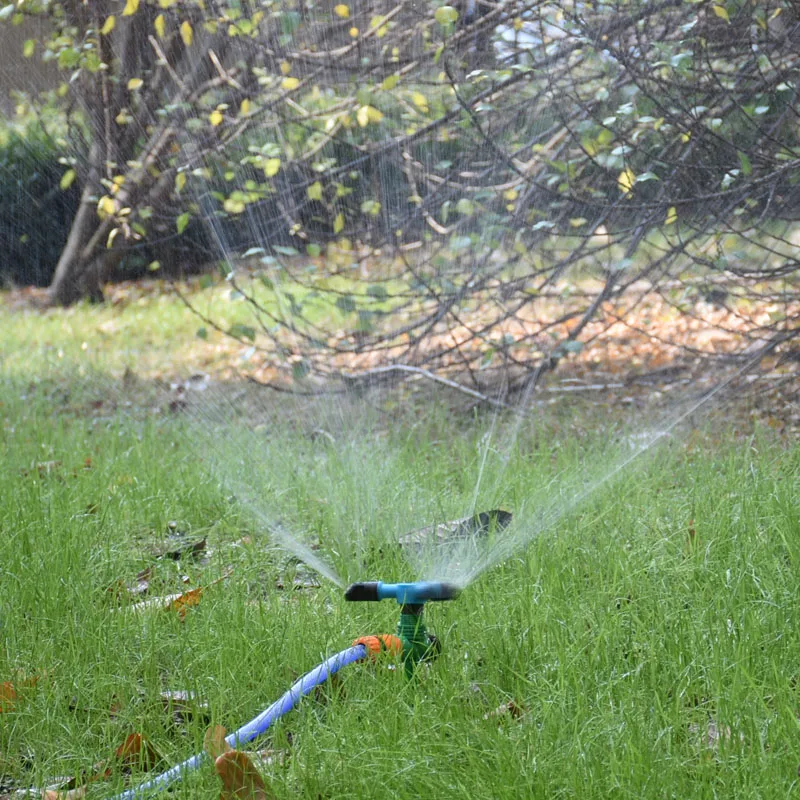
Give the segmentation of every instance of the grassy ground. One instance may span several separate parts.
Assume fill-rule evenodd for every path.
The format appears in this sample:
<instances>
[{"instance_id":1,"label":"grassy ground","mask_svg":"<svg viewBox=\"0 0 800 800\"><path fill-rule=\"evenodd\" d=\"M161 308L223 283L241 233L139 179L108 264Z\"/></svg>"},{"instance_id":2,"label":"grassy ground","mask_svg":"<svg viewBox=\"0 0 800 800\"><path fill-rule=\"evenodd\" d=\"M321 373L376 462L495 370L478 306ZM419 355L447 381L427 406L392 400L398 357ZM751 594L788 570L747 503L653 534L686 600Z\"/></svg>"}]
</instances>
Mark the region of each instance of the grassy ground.
<instances>
[{"instance_id":1,"label":"grassy ground","mask_svg":"<svg viewBox=\"0 0 800 800\"><path fill-rule=\"evenodd\" d=\"M253 511L309 536L346 580L408 578L402 554L390 543L404 530L458 513L471 503L488 433L498 453L487 458L478 502L527 512L523 533L531 529L530 497L554 496L567 474L579 485L613 464L601 432L562 408L525 423L514 438L512 419L453 419L444 405L403 407L399 395L303 408L303 419L266 415L249 448L205 424L187 429L182 414L153 413L147 394L102 376L125 365L118 353L148 350L138 331L149 331L160 348L163 314L141 307L140 327L130 328L124 347L82 345L104 311L78 310L67 316L10 315L2 327L6 376L0 383L0 685L0 770L15 787L41 786L54 776L96 773L98 761L111 760L111 778L90 786L90 797L106 796L146 776L137 768L128 776L112 754L134 731L146 736L168 766L199 750L209 723L235 728L274 700L296 676L362 634L393 630L397 609L389 604L348 606L333 583L304 588L306 575L271 546ZM349 667L338 684L309 698L258 745L281 753L263 771L277 798L415 797L785 797L795 786L800 755L797 733L800 638L793 624L798 615L798 453L767 430L745 438L717 429L675 440L473 583L456 602L431 607L428 620L443 641L443 655L411 684L384 664ZM118 588L149 567L149 598L209 587L183 617L172 609L133 610L134 599ZM219 797L219 781L208 766L175 788L177 797ZM164 691L194 691L193 713L178 724L162 705ZM206 537L200 558L156 556ZM50 325L56 355L44 357L35 344ZM219 470L208 475L209 453L218 454ZM85 374L89 357L99 373Z\"/></svg>"}]
</instances>

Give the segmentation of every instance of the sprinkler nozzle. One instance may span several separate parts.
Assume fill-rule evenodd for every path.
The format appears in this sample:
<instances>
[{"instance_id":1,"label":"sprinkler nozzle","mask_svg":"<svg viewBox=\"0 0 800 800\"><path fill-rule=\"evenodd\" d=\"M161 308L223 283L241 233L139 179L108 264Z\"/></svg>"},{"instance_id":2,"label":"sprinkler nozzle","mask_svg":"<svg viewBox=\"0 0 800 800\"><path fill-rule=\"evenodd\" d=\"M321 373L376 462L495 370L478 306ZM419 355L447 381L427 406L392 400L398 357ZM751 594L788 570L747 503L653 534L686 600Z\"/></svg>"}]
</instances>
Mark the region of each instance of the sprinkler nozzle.
<instances>
[{"instance_id":1,"label":"sprinkler nozzle","mask_svg":"<svg viewBox=\"0 0 800 800\"><path fill-rule=\"evenodd\" d=\"M420 582L391 584L380 582L361 582L352 584L345 592L345 601L376 601L386 599L395 599L401 606L419 606L428 601L443 601L455 599L460 593L460 587L452 583L437 581L418 581Z\"/></svg>"}]
</instances>

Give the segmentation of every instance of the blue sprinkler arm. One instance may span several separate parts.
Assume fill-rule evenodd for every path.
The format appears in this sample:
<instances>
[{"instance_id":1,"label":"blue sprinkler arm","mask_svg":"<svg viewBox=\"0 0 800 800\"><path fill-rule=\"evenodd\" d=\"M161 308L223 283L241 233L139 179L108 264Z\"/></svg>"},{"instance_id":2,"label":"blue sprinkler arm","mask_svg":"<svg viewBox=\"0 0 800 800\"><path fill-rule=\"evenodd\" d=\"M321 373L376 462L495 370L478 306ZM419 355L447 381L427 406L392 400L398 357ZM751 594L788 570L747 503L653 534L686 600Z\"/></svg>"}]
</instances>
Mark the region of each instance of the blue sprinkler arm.
<instances>
[{"instance_id":1,"label":"blue sprinkler arm","mask_svg":"<svg viewBox=\"0 0 800 800\"><path fill-rule=\"evenodd\" d=\"M429 601L444 601L454 599L460 594L460 587L454 584L440 581L421 581L410 583L400 583L392 584L379 582L364 582L352 584L345 592L345 600L350 601L377 601L387 599L394 599L402 606L419 606Z\"/></svg>"}]
</instances>

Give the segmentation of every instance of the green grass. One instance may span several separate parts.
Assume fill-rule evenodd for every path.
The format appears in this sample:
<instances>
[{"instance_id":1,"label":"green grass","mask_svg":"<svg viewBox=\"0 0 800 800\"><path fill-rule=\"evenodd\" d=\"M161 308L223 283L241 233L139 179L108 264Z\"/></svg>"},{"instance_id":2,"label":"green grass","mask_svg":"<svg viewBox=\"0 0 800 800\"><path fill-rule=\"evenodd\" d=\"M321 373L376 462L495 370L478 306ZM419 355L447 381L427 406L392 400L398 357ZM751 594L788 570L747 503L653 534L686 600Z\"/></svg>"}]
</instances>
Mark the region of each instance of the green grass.
<instances>
[{"instance_id":1,"label":"green grass","mask_svg":"<svg viewBox=\"0 0 800 800\"><path fill-rule=\"evenodd\" d=\"M415 578L391 540L406 530L456 513L470 505L490 417L454 418L444 405L429 405L398 395L269 411L244 464L233 463L241 443L229 436L191 439L181 417L123 405L118 384L84 377L65 355L60 370L48 375L31 354L37 376L27 376L18 358L0 386L0 682L40 676L0 718L0 769L19 786L41 786L52 776L77 774L108 758L130 732L143 732L171 766L199 749L208 720L198 718L176 727L161 707L160 692L189 689L207 704L209 720L233 730L279 696L297 676L362 634L393 631L398 609L391 603L347 605L335 586L288 591L275 586L293 570L220 477L254 486L263 513L311 536L347 580ZM412 683L384 665L349 666L337 687L322 690L274 726L269 746L291 752L285 765L264 772L278 798L669 797L785 797L794 788L800 756L797 718L800 665L797 580L800 551L797 504L800 452L762 431L745 440L719 430L672 442L469 587L456 602L430 606L427 620L443 641L443 654ZM533 496L547 497L554 474L594 477L611 463L601 436L561 411L524 424L514 447L488 459L478 505L525 509ZM183 621L168 611L133 612L106 590L150 565L154 597L210 583L232 569L231 576L208 591ZM170 545L175 529L191 540L208 536L209 562L157 560L152 551ZM176 787L173 797L218 798L219 782L208 765ZM122 776L117 769L111 781L91 786L90 797L107 796L145 775ZM75 314L75 338L61 343L67 349L83 337L90 311ZM491 716L491 711L513 699L523 715ZM492 442L502 444L512 422L500 419ZM208 475L209 448L219 455L221 471ZM70 318L51 314L43 322L56 328ZM108 396L116 394L118 411L110 414ZM319 426L334 438L308 435Z\"/></svg>"}]
</instances>

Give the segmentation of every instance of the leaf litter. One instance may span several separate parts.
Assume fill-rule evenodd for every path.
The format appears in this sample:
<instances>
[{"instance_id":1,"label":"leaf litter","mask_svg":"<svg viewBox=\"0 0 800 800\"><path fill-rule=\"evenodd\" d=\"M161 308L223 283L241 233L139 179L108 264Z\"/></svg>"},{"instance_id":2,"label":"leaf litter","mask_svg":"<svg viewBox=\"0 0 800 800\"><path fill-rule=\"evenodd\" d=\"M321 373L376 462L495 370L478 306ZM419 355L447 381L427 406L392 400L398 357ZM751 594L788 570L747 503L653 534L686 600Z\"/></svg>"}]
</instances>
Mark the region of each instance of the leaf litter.
<instances>
[{"instance_id":1,"label":"leaf litter","mask_svg":"<svg viewBox=\"0 0 800 800\"><path fill-rule=\"evenodd\" d=\"M214 767L222 782L221 800L272 800L275 796L265 783L260 770L276 765L284 765L288 758L288 751L269 749L258 751L241 751L233 749L225 740L226 730L220 725L215 725L208 728L204 737L204 750L214 761Z\"/></svg>"},{"instance_id":2,"label":"leaf litter","mask_svg":"<svg viewBox=\"0 0 800 800\"><path fill-rule=\"evenodd\" d=\"M71 777L52 778L43 788L28 788L18 789L7 794L0 795L0 800L16 800L20 798L37 797L43 800L77 800L85 796L91 784L108 780L113 776L115 769L120 769L126 774L131 774L134 770L147 771L154 769L165 760L152 744L140 732L128 735L109 760L95 764L90 773Z\"/></svg>"}]
</instances>

